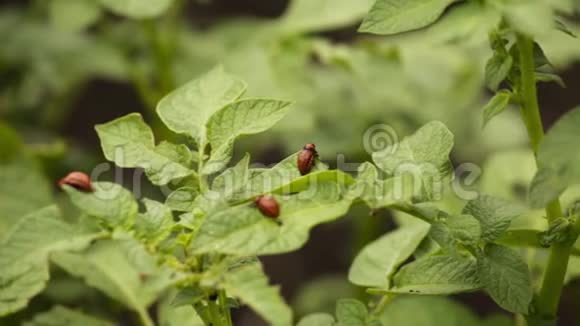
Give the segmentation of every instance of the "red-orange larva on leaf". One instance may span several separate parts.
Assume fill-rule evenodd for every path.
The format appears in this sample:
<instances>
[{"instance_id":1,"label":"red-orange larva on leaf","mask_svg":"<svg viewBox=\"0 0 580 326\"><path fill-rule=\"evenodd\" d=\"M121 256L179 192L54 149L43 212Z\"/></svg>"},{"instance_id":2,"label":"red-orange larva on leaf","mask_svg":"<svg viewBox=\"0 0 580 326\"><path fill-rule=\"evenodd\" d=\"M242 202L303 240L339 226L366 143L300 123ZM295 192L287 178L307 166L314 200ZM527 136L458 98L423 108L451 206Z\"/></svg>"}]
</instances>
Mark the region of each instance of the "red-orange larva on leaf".
<instances>
[{"instance_id":1,"label":"red-orange larva on leaf","mask_svg":"<svg viewBox=\"0 0 580 326\"><path fill-rule=\"evenodd\" d=\"M61 189L63 185L67 185L73 187L78 190L86 192L90 192L94 191L93 187L92 187L90 178L86 173L80 172L75 171L70 173L63 178L59 180L58 185Z\"/></svg>"},{"instance_id":2,"label":"red-orange larva on leaf","mask_svg":"<svg viewBox=\"0 0 580 326\"><path fill-rule=\"evenodd\" d=\"M258 208L263 215L273 218L277 218L280 213L280 208L278 203L274 197L270 196L263 195L256 198L255 203Z\"/></svg>"},{"instance_id":3,"label":"red-orange larva on leaf","mask_svg":"<svg viewBox=\"0 0 580 326\"><path fill-rule=\"evenodd\" d=\"M314 144L309 143L304 146L302 151L298 154L297 163L298 170L299 170L301 175L305 175L310 172L314 164L317 154L316 148Z\"/></svg>"}]
</instances>

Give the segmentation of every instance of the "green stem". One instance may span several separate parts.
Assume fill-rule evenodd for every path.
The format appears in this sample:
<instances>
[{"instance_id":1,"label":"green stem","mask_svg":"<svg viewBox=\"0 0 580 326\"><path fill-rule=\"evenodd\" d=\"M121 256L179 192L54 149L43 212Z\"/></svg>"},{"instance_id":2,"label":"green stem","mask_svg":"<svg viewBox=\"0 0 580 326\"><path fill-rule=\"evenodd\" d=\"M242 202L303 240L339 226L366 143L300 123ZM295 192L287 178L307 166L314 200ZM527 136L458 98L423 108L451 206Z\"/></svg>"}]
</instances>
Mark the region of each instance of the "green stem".
<instances>
[{"instance_id":1,"label":"green stem","mask_svg":"<svg viewBox=\"0 0 580 326\"><path fill-rule=\"evenodd\" d=\"M393 301L397 295L395 294L387 294L389 295L384 295L373 310L372 314L376 317L380 317L383 313L389 303Z\"/></svg>"},{"instance_id":2,"label":"green stem","mask_svg":"<svg viewBox=\"0 0 580 326\"><path fill-rule=\"evenodd\" d=\"M533 40L525 35L517 34L517 44L519 52L520 67L521 73L521 84L519 89L519 93L521 108L521 114L527 129L530 142L536 156L544 134L537 97L537 92L535 76L535 68L533 52ZM572 248L573 243L555 244L550 248L548 262L544 274L540 291L537 300L537 308L540 316L544 317L553 318L556 316L569 258ZM551 221L562 216L562 212L560 203L557 199L547 205L546 212L548 220Z\"/></svg>"},{"instance_id":3,"label":"green stem","mask_svg":"<svg viewBox=\"0 0 580 326\"><path fill-rule=\"evenodd\" d=\"M530 143L535 156L537 154L544 135L544 131L541 119L539 107L537 99L537 91L535 75L535 67L533 49L533 40L523 34L517 34L517 44L519 51L519 55L521 74L521 83L519 91L519 95L521 107L521 115L526 126ZM562 216L561 206L558 200L554 200L547 205L546 210L547 216L550 221Z\"/></svg>"},{"instance_id":4,"label":"green stem","mask_svg":"<svg viewBox=\"0 0 580 326\"><path fill-rule=\"evenodd\" d=\"M153 322L149 316L146 310L139 309L136 311L139 318L139 320L142 326L155 326Z\"/></svg>"},{"instance_id":5,"label":"green stem","mask_svg":"<svg viewBox=\"0 0 580 326\"><path fill-rule=\"evenodd\" d=\"M208 188L207 180L205 175L202 173L204 165L205 154L205 150L207 146L205 142L205 141L202 140L198 148L198 174L200 190L202 194L206 192Z\"/></svg>"},{"instance_id":6,"label":"green stem","mask_svg":"<svg viewBox=\"0 0 580 326\"><path fill-rule=\"evenodd\" d=\"M233 324L231 316L231 312L228 306L227 305L227 298L225 290L220 290L219 293L219 301L220 307L223 312L224 317L226 322L225 325L228 326L233 326Z\"/></svg>"},{"instance_id":7,"label":"green stem","mask_svg":"<svg viewBox=\"0 0 580 326\"><path fill-rule=\"evenodd\" d=\"M212 326L212 322L211 318L208 313L206 308L201 301L197 303L193 305L193 306L196 311L198 315L202 320L206 326Z\"/></svg>"},{"instance_id":8,"label":"green stem","mask_svg":"<svg viewBox=\"0 0 580 326\"><path fill-rule=\"evenodd\" d=\"M212 326L225 326L223 322L223 318L218 305L217 305L215 300L208 300L208 304L209 312L212 322Z\"/></svg>"}]
</instances>

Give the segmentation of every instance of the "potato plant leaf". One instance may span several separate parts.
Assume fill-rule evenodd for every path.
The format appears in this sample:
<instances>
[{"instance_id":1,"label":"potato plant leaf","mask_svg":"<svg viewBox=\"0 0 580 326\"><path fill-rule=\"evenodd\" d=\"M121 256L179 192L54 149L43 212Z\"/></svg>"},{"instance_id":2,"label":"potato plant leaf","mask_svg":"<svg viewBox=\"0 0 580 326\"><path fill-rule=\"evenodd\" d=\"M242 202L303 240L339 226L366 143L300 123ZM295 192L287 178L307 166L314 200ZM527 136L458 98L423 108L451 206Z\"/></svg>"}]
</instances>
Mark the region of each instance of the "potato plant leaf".
<instances>
[{"instance_id":1,"label":"potato plant leaf","mask_svg":"<svg viewBox=\"0 0 580 326\"><path fill-rule=\"evenodd\" d=\"M285 116L289 108L290 102L267 99L244 99L227 105L213 114L210 118L207 124L207 133L209 142L211 145L211 155L209 160L204 167L203 174L210 174L222 170L227 164L231 158L233 150L233 145L236 138L243 135L249 135L262 132L270 128Z\"/></svg>"},{"instance_id":2,"label":"potato plant leaf","mask_svg":"<svg viewBox=\"0 0 580 326\"><path fill-rule=\"evenodd\" d=\"M177 133L188 135L197 141L198 145L206 143L206 125L213 114L228 104L239 98L246 91L246 84L237 78L225 72L222 66L218 66L200 77L191 81L170 93L161 100L157 106L157 112L161 119L167 126L171 130Z\"/></svg>"},{"instance_id":3,"label":"potato plant leaf","mask_svg":"<svg viewBox=\"0 0 580 326\"><path fill-rule=\"evenodd\" d=\"M160 326L205 326L205 324L199 316L191 305L187 306L178 306L180 307L173 306L167 303L161 303L158 308L158 318Z\"/></svg>"},{"instance_id":4,"label":"potato plant leaf","mask_svg":"<svg viewBox=\"0 0 580 326\"><path fill-rule=\"evenodd\" d=\"M350 268L348 277L351 282L360 286L387 288L390 286L391 276L396 271L397 267L410 257L429 231L430 227L426 222L415 221L383 236L367 245L358 253Z\"/></svg>"},{"instance_id":5,"label":"potato plant leaf","mask_svg":"<svg viewBox=\"0 0 580 326\"><path fill-rule=\"evenodd\" d=\"M457 255L436 255L422 258L403 266L394 277L394 286L384 292L395 293L400 293L432 295L445 295L479 290L482 286L479 280L476 261L474 259Z\"/></svg>"},{"instance_id":6,"label":"potato plant leaf","mask_svg":"<svg viewBox=\"0 0 580 326\"><path fill-rule=\"evenodd\" d=\"M23 324L23 326L64 326L68 325L99 326L111 326L115 325L111 322L88 315L78 311L61 306L56 306L48 311L38 314L31 320Z\"/></svg>"},{"instance_id":7,"label":"potato plant leaf","mask_svg":"<svg viewBox=\"0 0 580 326\"><path fill-rule=\"evenodd\" d=\"M413 30L428 26L437 20L448 6L458 0L377 0L363 21L359 29L360 32L365 32L384 35L394 34Z\"/></svg>"},{"instance_id":8,"label":"potato plant leaf","mask_svg":"<svg viewBox=\"0 0 580 326\"><path fill-rule=\"evenodd\" d=\"M520 205L515 204L503 199L497 198L484 194L480 194L477 198L468 202L463 210L463 214L468 214L476 218L481 223L481 237L483 241L491 242L499 238L509 227L512 220L520 215L524 212L524 208Z\"/></svg>"},{"instance_id":9,"label":"potato plant leaf","mask_svg":"<svg viewBox=\"0 0 580 326\"><path fill-rule=\"evenodd\" d=\"M216 176L212 182L212 191L218 192L222 194L224 198L229 199L235 191L244 187L248 181L252 173L249 168L250 160L250 156L247 152L242 159L236 163L236 165L222 172L220 175Z\"/></svg>"},{"instance_id":10,"label":"potato plant leaf","mask_svg":"<svg viewBox=\"0 0 580 326\"><path fill-rule=\"evenodd\" d=\"M443 221L448 229L452 237L461 243L473 245L477 244L481 237L482 230L480 222L472 216L463 214L464 215L450 215Z\"/></svg>"},{"instance_id":11,"label":"potato plant leaf","mask_svg":"<svg viewBox=\"0 0 580 326\"><path fill-rule=\"evenodd\" d=\"M103 240L93 245L81 253L57 253L52 256L52 261L72 275L83 278L89 286L99 289L108 296L140 314L146 314L146 308L160 296L168 287L176 282L178 275L172 275L171 271L158 266L155 257L149 255L141 245L133 240Z\"/></svg>"},{"instance_id":12,"label":"potato plant leaf","mask_svg":"<svg viewBox=\"0 0 580 326\"><path fill-rule=\"evenodd\" d=\"M536 82L553 82L557 83L560 87L565 88L566 88L566 85L561 77L556 74L552 73L540 72L535 72L535 76Z\"/></svg>"},{"instance_id":13,"label":"potato plant leaf","mask_svg":"<svg viewBox=\"0 0 580 326\"><path fill-rule=\"evenodd\" d=\"M479 278L486 291L499 306L509 311L519 313L527 313L533 296L533 292L529 270L526 264L520 256L517 251L500 245L492 244L488 244L485 248L483 255L477 259L477 267Z\"/></svg>"},{"instance_id":14,"label":"potato plant leaf","mask_svg":"<svg viewBox=\"0 0 580 326\"><path fill-rule=\"evenodd\" d=\"M519 32L534 36L541 36L546 34L555 27L554 12L549 1L536 0L524 1L515 1L491 0L490 4L499 10L510 25Z\"/></svg>"},{"instance_id":15,"label":"potato plant leaf","mask_svg":"<svg viewBox=\"0 0 580 326\"><path fill-rule=\"evenodd\" d=\"M488 61L485 67L485 77L486 83L489 89L493 91L497 91L499 86L508 76L512 68L513 63L513 59L511 55L505 51L500 50L496 50L493 55Z\"/></svg>"},{"instance_id":16,"label":"potato plant leaf","mask_svg":"<svg viewBox=\"0 0 580 326\"><path fill-rule=\"evenodd\" d=\"M335 324L335 320L333 316L329 314L325 313L313 313L304 317L298 322L297 326L334 326Z\"/></svg>"},{"instance_id":17,"label":"potato plant leaf","mask_svg":"<svg viewBox=\"0 0 580 326\"><path fill-rule=\"evenodd\" d=\"M253 203L234 206L227 209L216 211L206 217L191 245L193 252L198 254L214 252L237 255L261 255L282 253L291 251L300 247L306 242L310 229L319 224L337 219L347 213L352 201L341 197L340 187L334 182L321 182L308 191L285 197L277 196L280 207L280 215L277 219L279 223L261 214Z\"/></svg>"},{"instance_id":18,"label":"potato plant leaf","mask_svg":"<svg viewBox=\"0 0 580 326\"><path fill-rule=\"evenodd\" d=\"M532 206L536 208L545 207L548 203L556 198L569 186L580 183L580 159L577 148L575 144L580 136L578 126L580 123L580 108L576 108L562 116L548 132L541 143L537 156L539 169L530 186L529 199Z\"/></svg>"},{"instance_id":19,"label":"potato plant leaf","mask_svg":"<svg viewBox=\"0 0 580 326\"><path fill-rule=\"evenodd\" d=\"M412 193L415 200L422 201L429 201L442 198L444 187L451 177L452 167L448 158L453 146L453 135L443 123L434 120L420 128L412 135L405 138L399 143L392 144L380 152L372 153L373 160L378 167L391 176L402 180L393 179L398 187L403 189L399 191Z\"/></svg>"},{"instance_id":20,"label":"potato plant leaf","mask_svg":"<svg viewBox=\"0 0 580 326\"><path fill-rule=\"evenodd\" d=\"M419 325L423 326L432 325L461 326L481 326L482 324L474 314L465 306L452 299L440 296L401 296L388 305L381 317L382 325Z\"/></svg>"},{"instance_id":21,"label":"potato plant leaf","mask_svg":"<svg viewBox=\"0 0 580 326\"><path fill-rule=\"evenodd\" d=\"M268 279L264 272L260 263L253 263L244 265L232 269L225 274L222 286L229 295L238 298L244 303L248 305L273 326L284 326L291 325L292 321L292 313L280 294L278 287L272 286L268 284Z\"/></svg>"},{"instance_id":22,"label":"potato plant leaf","mask_svg":"<svg viewBox=\"0 0 580 326\"><path fill-rule=\"evenodd\" d=\"M56 207L48 207L23 217L0 242L0 316L18 311L26 307L30 299L43 290L49 278L49 268L48 261L49 255L61 251L80 250L87 246L90 242L102 235L98 233L89 233L80 231L60 220L60 214Z\"/></svg>"},{"instance_id":23,"label":"potato plant leaf","mask_svg":"<svg viewBox=\"0 0 580 326\"><path fill-rule=\"evenodd\" d=\"M323 31L340 27L347 26L356 22L362 18L368 11L374 0L362 0L358 1L342 0L321 0L317 1L301 0L292 0L281 21L283 30L289 33L299 33Z\"/></svg>"},{"instance_id":24,"label":"potato plant leaf","mask_svg":"<svg viewBox=\"0 0 580 326\"><path fill-rule=\"evenodd\" d=\"M505 90L501 90L495 94L483 108L483 128L487 125L491 119L501 113L507 108L511 98L512 98L512 92Z\"/></svg>"},{"instance_id":25,"label":"potato plant leaf","mask_svg":"<svg viewBox=\"0 0 580 326\"><path fill-rule=\"evenodd\" d=\"M138 215L135 224L135 229L138 236L151 244L156 245L170 235L172 226L174 225L173 217L169 208L159 202L148 199L144 199L143 202L147 211Z\"/></svg>"},{"instance_id":26,"label":"potato plant leaf","mask_svg":"<svg viewBox=\"0 0 580 326\"><path fill-rule=\"evenodd\" d=\"M133 168L138 167L143 168L151 182L157 185L164 185L175 179L196 174L190 167L191 161L191 156L184 145L175 145L165 142L156 146L152 130L143 120L142 116L136 112L95 127L100 139L102 149L106 158L121 167Z\"/></svg>"},{"instance_id":27,"label":"potato plant leaf","mask_svg":"<svg viewBox=\"0 0 580 326\"><path fill-rule=\"evenodd\" d=\"M357 300L353 299L340 299L337 303L335 312L338 326L381 326L382 324L377 320L374 317L370 316L367 307L361 302Z\"/></svg>"},{"instance_id":28,"label":"potato plant leaf","mask_svg":"<svg viewBox=\"0 0 580 326\"><path fill-rule=\"evenodd\" d=\"M306 190L313 184L333 181L341 185L349 185L355 180L349 175L337 170L330 171L326 165L321 162L317 161L309 174L302 176L297 167L297 153L286 158L269 169L252 169L248 180L242 187L232 190L231 201L242 201L250 199L258 195L266 193L281 193L279 194L298 192Z\"/></svg>"},{"instance_id":29,"label":"potato plant leaf","mask_svg":"<svg viewBox=\"0 0 580 326\"><path fill-rule=\"evenodd\" d=\"M24 216L44 207L50 205L53 200L49 183L41 173L37 165L27 160L15 160L7 164L0 165L0 239L14 225Z\"/></svg>"},{"instance_id":30,"label":"potato plant leaf","mask_svg":"<svg viewBox=\"0 0 580 326\"><path fill-rule=\"evenodd\" d=\"M135 19L141 19L152 18L161 15L170 7L174 0L150 0L146 1L138 0L100 0L101 4L116 14Z\"/></svg>"},{"instance_id":31,"label":"potato plant leaf","mask_svg":"<svg viewBox=\"0 0 580 326\"><path fill-rule=\"evenodd\" d=\"M189 212L193 210L196 206L194 200L198 197L199 193L198 189L191 187L181 187L171 192L166 199L165 204L168 207L172 210L176 211Z\"/></svg>"},{"instance_id":32,"label":"potato plant leaf","mask_svg":"<svg viewBox=\"0 0 580 326\"><path fill-rule=\"evenodd\" d=\"M93 182L92 185L94 192L83 192L69 186L64 186L64 189L69 196L70 200L78 209L87 214L101 219L110 226L117 226L121 225L126 226L132 225L138 212L138 207L132 193L118 184L107 182Z\"/></svg>"}]
</instances>

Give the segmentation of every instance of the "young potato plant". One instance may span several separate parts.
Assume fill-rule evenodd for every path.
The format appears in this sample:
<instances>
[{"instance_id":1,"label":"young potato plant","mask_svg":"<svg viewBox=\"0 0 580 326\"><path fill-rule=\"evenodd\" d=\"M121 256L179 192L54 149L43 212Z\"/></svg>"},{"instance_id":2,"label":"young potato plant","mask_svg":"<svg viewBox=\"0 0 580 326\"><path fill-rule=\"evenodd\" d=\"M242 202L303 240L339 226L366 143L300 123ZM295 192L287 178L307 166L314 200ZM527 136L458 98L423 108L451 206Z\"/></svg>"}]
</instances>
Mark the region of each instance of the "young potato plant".
<instances>
[{"instance_id":1,"label":"young potato plant","mask_svg":"<svg viewBox=\"0 0 580 326\"><path fill-rule=\"evenodd\" d=\"M292 324L292 313L275 288L270 285L256 256L292 251L303 245L310 229L318 224L336 219L347 212L352 202L345 190L353 182L353 178L339 171L331 171L314 156L301 164L311 164L303 177L298 168L298 153L271 167L252 168L248 154L231 168L225 169L231 158L235 139L239 136L257 133L270 128L288 112L291 102L261 98L241 98L247 85L218 67L169 94L159 102L156 112L171 130L186 137L197 147L195 152L183 144L155 141L152 131L139 114L131 114L96 127L105 157L122 167L142 168L152 184L173 189L164 203L148 199L142 199L142 209L131 193L117 184L95 181L76 171L58 182L81 213L76 225L65 222L56 206L50 206L23 217L3 238L0 253L2 272L0 287L0 314L5 315L24 309L31 298L43 290L50 276L49 264L54 264L132 310L143 325L180 325L184 322L211 325L231 325L230 309L240 302L248 305L274 326ZM63 307L56 307L34 319L32 324L69 318L74 325L94 318ZM262 194L271 194L281 211L269 214L263 200L253 203ZM148 310L157 302L159 320L154 321ZM108 322L94 320L98 325Z\"/></svg>"}]
</instances>

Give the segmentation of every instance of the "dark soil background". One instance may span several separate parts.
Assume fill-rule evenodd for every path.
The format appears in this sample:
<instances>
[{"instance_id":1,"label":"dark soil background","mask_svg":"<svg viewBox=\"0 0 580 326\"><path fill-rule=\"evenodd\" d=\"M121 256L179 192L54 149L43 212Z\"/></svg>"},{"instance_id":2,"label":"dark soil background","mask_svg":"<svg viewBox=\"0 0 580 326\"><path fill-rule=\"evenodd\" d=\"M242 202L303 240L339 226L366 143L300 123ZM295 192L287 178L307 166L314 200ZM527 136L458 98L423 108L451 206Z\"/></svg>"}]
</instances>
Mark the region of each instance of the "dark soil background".
<instances>
[{"instance_id":1,"label":"dark soil background","mask_svg":"<svg viewBox=\"0 0 580 326\"><path fill-rule=\"evenodd\" d=\"M319 276L330 274L341 274L346 276L353 254L352 223L347 219L340 222L320 226L313 231L307 246L294 253L262 258L273 283L281 285L283 294L289 301L293 299L302 284ZM74 139L89 148L99 148L93 125L108 121L127 113L145 110L131 86L102 80L93 80L77 100L74 109L60 131L63 136ZM193 27L204 27L237 16L278 17L287 6L287 0L213 0L203 4L192 2L186 7ZM565 112L580 104L580 67L580 63L560 73L568 88L562 88L555 83L539 85L540 101L544 123L548 127ZM578 302L580 302L580 282L576 281L566 287L560 309L560 325L580 325L580 316L578 312ZM501 311L490 299L481 294L459 295L457 299L467 304L480 315ZM241 309L235 312L237 325L258 326L264 324L253 313L245 309ZM354 216L358 218L364 218L379 227L376 231L377 236L391 226L385 212L383 216ZM346 29L323 34L333 39L347 42L355 35L356 25ZM262 153L263 161L271 162L278 161L281 157L280 150L273 149L266 153ZM25 0L0 0L0 5L27 5Z\"/></svg>"}]
</instances>

